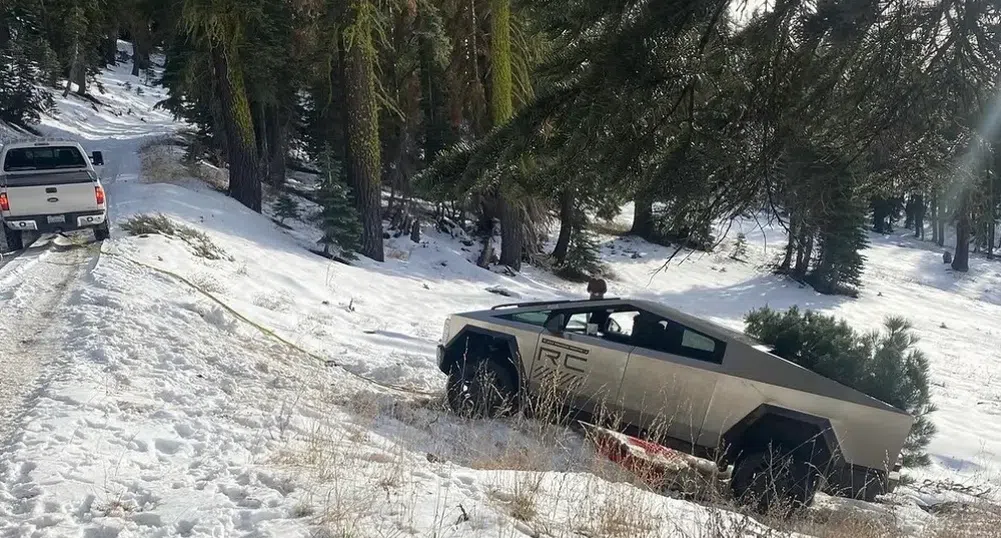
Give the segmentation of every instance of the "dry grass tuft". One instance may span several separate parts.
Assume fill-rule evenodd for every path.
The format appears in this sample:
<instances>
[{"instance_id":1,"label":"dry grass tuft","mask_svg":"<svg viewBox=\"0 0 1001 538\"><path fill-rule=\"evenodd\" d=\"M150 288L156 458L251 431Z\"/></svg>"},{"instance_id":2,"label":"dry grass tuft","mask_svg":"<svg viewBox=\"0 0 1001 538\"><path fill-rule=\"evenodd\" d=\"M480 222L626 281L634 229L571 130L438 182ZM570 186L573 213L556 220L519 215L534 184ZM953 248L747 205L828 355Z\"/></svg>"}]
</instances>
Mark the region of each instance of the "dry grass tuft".
<instances>
[{"instance_id":1,"label":"dry grass tuft","mask_svg":"<svg viewBox=\"0 0 1001 538\"><path fill-rule=\"evenodd\" d=\"M612 221L605 221L597 219L591 224L591 230L595 233L605 235L620 236L627 235L630 230L630 226L626 224Z\"/></svg>"},{"instance_id":2,"label":"dry grass tuft","mask_svg":"<svg viewBox=\"0 0 1001 538\"><path fill-rule=\"evenodd\" d=\"M223 249L214 244L205 233L188 226L174 222L168 217L162 214L138 214L129 218L119 226L130 235L136 236L157 234L180 239L187 243L196 256L211 260L230 259Z\"/></svg>"},{"instance_id":3,"label":"dry grass tuft","mask_svg":"<svg viewBox=\"0 0 1001 538\"><path fill-rule=\"evenodd\" d=\"M228 171L212 165L203 161L186 162L185 156L184 141L169 137L157 137L144 142L139 149L142 180L149 182L183 183L193 179L199 179L215 190L227 191L229 182Z\"/></svg>"},{"instance_id":4,"label":"dry grass tuft","mask_svg":"<svg viewBox=\"0 0 1001 538\"><path fill-rule=\"evenodd\" d=\"M226 286L218 279L210 274L206 273L199 273L189 278L189 279L194 285L206 292L218 294L225 293L227 290Z\"/></svg>"},{"instance_id":5,"label":"dry grass tuft","mask_svg":"<svg viewBox=\"0 0 1001 538\"><path fill-rule=\"evenodd\" d=\"M509 488L499 484L489 493L493 498L503 505L510 516L520 521L527 522L533 521L538 516L539 498L543 477L543 473L531 472L521 472L514 475L513 482Z\"/></svg>"},{"instance_id":6,"label":"dry grass tuft","mask_svg":"<svg viewBox=\"0 0 1001 538\"><path fill-rule=\"evenodd\" d=\"M281 294L274 292L270 293L262 294L258 294L254 297L253 302L254 305L265 309L277 312L284 312L288 311L293 302L287 297Z\"/></svg>"},{"instance_id":7,"label":"dry grass tuft","mask_svg":"<svg viewBox=\"0 0 1001 538\"><path fill-rule=\"evenodd\" d=\"M652 534L657 528L647 512L643 509L643 503L628 502L631 495L623 496L610 496L598 511L595 522L595 531L597 535L610 538L623 537L643 536Z\"/></svg>"},{"instance_id":8,"label":"dry grass tuft","mask_svg":"<svg viewBox=\"0 0 1001 538\"><path fill-rule=\"evenodd\" d=\"M166 139L155 139L145 142L139 150L141 177L146 182L176 183L185 181L192 176L191 172L181 161L183 154L183 148L174 145L174 141Z\"/></svg>"},{"instance_id":9,"label":"dry grass tuft","mask_svg":"<svg viewBox=\"0 0 1001 538\"><path fill-rule=\"evenodd\" d=\"M122 518L140 511L138 505L132 500L113 499L96 507L96 510L107 517L113 517Z\"/></svg>"},{"instance_id":10,"label":"dry grass tuft","mask_svg":"<svg viewBox=\"0 0 1001 538\"><path fill-rule=\"evenodd\" d=\"M940 521L932 531L932 538L1001 538L1001 506L983 501L973 503L957 503L949 505L939 512Z\"/></svg>"},{"instance_id":11,"label":"dry grass tuft","mask_svg":"<svg viewBox=\"0 0 1001 538\"><path fill-rule=\"evenodd\" d=\"M198 161L188 167L190 175L204 182L214 189L220 191L225 192L229 187L229 178L228 171L217 167L202 161Z\"/></svg>"},{"instance_id":12,"label":"dry grass tuft","mask_svg":"<svg viewBox=\"0 0 1001 538\"><path fill-rule=\"evenodd\" d=\"M825 509L812 511L802 518L787 520L773 517L765 519L774 528L792 531L820 538L856 537L861 538L896 538L904 535L898 521L892 514L852 507L845 507L838 510Z\"/></svg>"}]
</instances>

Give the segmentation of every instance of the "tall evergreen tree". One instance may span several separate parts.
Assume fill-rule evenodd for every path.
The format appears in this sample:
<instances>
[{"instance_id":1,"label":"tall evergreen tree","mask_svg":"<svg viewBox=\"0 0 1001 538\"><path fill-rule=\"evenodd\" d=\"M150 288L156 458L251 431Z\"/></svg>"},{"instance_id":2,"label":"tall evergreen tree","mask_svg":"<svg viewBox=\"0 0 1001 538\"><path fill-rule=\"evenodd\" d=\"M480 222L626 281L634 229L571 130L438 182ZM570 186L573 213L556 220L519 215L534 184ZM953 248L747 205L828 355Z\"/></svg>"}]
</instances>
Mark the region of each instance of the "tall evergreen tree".
<instances>
[{"instance_id":1,"label":"tall evergreen tree","mask_svg":"<svg viewBox=\"0 0 1001 538\"><path fill-rule=\"evenodd\" d=\"M210 59L212 79L219 105L219 118L226 137L227 160L229 164L229 195L254 211L260 212L262 207L261 171L256 138L244 75L245 66L241 53L242 40L254 29L254 24L261 13L260 3L256 2L248 5L230 0L219 2L208 0L184 0L181 14L183 27L186 34L207 51Z\"/></svg>"},{"instance_id":2,"label":"tall evergreen tree","mask_svg":"<svg viewBox=\"0 0 1001 538\"><path fill-rule=\"evenodd\" d=\"M347 173L354 192L355 203L363 225L363 233L359 253L376 261L384 261L383 235L381 209L381 152L378 127L378 102L375 71L376 53L374 36L377 13L375 4L369 0L351 0L348 4L346 24L343 30L345 93L346 93Z\"/></svg>"}]
</instances>

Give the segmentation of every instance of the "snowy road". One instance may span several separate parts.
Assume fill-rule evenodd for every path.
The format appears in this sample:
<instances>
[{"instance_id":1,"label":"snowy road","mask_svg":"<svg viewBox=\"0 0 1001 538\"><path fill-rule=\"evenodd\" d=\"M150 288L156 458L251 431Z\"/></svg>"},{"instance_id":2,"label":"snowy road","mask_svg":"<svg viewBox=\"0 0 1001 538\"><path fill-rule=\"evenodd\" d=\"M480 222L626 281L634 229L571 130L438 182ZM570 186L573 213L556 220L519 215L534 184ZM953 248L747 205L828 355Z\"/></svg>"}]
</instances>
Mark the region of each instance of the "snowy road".
<instances>
[{"instance_id":1,"label":"snowy road","mask_svg":"<svg viewBox=\"0 0 1001 538\"><path fill-rule=\"evenodd\" d=\"M25 406L29 395L39 388L47 370L60 357L62 326L60 322L64 306L84 273L97 259L96 250L85 245L72 245L60 237L59 241L43 239L16 257L6 260L0 271L0 380L0 439L6 440L13 426L13 420Z\"/></svg>"}]
</instances>

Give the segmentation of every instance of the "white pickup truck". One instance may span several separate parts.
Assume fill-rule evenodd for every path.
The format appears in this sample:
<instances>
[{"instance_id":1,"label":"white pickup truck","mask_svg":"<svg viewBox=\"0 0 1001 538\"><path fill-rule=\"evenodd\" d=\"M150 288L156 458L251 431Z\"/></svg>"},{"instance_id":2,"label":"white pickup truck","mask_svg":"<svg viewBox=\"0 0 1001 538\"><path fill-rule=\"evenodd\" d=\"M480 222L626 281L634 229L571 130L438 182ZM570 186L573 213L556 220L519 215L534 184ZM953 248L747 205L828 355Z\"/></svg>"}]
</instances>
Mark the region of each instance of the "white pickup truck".
<instances>
[{"instance_id":1,"label":"white pickup truck","mask_svg":"<svg viewBox=\"0 0 1001 538\"><path fill-rule=\"evenodd\" d=\"M99 177L99 169L104 166L103 155L98 150L89 156L78 142L59 139L33 139L9 143L0 148L0 220L9 250L23 249L25 233L57 233L92 228L97 241L107 239L110 234L105 193Z\"/></svg>"}]
</instances>

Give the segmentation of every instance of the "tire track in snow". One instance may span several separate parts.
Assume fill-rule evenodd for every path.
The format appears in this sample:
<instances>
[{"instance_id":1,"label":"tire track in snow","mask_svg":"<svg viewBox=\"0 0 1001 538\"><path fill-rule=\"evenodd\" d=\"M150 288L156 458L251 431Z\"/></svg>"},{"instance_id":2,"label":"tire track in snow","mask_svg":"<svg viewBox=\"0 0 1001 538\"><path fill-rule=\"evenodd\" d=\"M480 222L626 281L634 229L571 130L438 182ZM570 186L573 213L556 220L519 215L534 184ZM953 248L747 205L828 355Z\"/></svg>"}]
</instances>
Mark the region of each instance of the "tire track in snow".
<instances>
[{"instance_id":1,"label":"tire track in snow","mask_svg":"<svg viewBox=\"0 0 1001 538\"><path fill-rule=\"evenodd\" d=\"M24 262L12 275L0 274L0 440L6 441L16 426L16 419L23 410L26 398L37 386L39 378L58 353L64 327L59 324L61 309L65 307L71 292L98 256L93 249L73 247L61 252L50 247L37 252L28 252L13 261Z\"/></svg>"}]
</instances>

